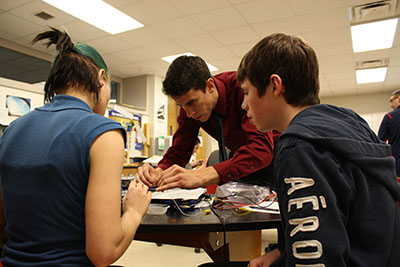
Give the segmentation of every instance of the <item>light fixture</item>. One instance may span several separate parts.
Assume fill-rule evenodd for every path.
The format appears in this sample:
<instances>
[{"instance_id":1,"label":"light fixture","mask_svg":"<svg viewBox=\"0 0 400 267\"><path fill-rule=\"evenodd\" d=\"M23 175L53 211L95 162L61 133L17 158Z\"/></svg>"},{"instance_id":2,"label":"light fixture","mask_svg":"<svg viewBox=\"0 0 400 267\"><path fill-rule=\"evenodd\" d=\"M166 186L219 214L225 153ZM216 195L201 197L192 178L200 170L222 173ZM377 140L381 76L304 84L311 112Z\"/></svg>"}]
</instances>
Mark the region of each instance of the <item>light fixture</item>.
<instances>
[{"instance_id":1,"label":"light fixture","mask_svg":"<svg viewBox=\"0 0 400 267\"><path fill-rule=\"evenodd\" d=\"M188 52L186 53L174 55L163 57L162 56L162 60L167 61L165 62L171 63L177 58L184 55L189 56L196 56L192 53ZM214 66L206 62L207 65L210 71L211 72L219 70Z\"/></svg>"},{"instance_id":2,"label":"light fixture","mask_svg":"<svg viewBox=\"0 0 400 267\"><path fill-rule=\"evenodd\" d=\"M41 0L49 4L98 28L111 34L116 34L138 28L145 26L144 25L108 4L101 0L67 0L69 1L61 0Z\"/></svg>"},{"instance_id":3,"label":"light fixture","mask_svg":"<svg viewBox=\"0 0 400 267\"><path fill-rule=\"evenodd\" d=\"M381 68L362 69L356 70L356 78L357 84L373 83L382 82L385 80L387 69L387 67L379 67Z\"/></svg>"},{"instance_id":4,"label":"light fixture","mask_svg":"<svg viewBox=\"0 0 400 267\"><path fill-rule=\"evenodd\" d=\"M394 40L396 29L398 22L398 18L394 18L396 19L391 19L380 21L362 24L351 26L351 30L353 46L353 50L355 53L368 51L382 49L391 48Z\"/></svg>"}]
</instances>

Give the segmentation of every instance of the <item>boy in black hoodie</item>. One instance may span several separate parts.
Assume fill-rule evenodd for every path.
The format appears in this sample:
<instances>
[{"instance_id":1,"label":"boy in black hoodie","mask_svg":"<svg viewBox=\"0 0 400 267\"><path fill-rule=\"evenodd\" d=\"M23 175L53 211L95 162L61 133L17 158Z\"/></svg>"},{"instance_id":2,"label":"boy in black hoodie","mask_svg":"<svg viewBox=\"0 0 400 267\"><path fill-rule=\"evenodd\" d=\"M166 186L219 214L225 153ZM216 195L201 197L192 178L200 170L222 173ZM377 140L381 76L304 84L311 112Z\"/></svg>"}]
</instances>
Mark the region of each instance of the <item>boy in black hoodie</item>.
<instances>
[{"instance_id":1,"label":"boy in black hoodie","mask_svg":"<svg viewBox=\"0 0 400 267\"><path fill-rule=\"evenodd\" d=\"M319 103L318 63L315 52L309 45L299 38L282 34L273 34L263 39L246 54L240 64L237 76L245 95L242 107L260 131L278 130L282 132L275 150L275 181L277 185L284 235L284 244L279 244L279 248L251 261L249 267L274 266L400 266L400 209L397 203L400 198L400 186L396 179L394 159L391 155L391 148L377 137L365 121L352 110Z\"/></svg>"}]
</instances>

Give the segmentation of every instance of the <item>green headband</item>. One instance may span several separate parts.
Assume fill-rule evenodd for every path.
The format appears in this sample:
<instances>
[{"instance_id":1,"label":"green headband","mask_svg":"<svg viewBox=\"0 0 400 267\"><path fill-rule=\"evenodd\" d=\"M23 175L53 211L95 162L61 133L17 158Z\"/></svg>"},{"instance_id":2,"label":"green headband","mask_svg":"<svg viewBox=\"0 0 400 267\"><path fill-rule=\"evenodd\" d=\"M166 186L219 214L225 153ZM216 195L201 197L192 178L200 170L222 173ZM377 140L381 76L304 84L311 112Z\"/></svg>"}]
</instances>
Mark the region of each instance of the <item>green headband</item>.
<instances>
[{"instance_id":1,"label":"green headband","mask_svg":"<svg viewBox=\"0 0 400 267\"><path fill-rule=\"evenodd\" d=\"M90 46L85 44L79 43L75 44L74 45L73 50L78 53L85 56L93 61L95 65L97 65L100 69L104 69L105 70L105 74L109 79L109 72L105 62L97 50ZM58 50L54 55L52 63L52 67L56 59L59 54Z\"/></svg>"}]
</instances>

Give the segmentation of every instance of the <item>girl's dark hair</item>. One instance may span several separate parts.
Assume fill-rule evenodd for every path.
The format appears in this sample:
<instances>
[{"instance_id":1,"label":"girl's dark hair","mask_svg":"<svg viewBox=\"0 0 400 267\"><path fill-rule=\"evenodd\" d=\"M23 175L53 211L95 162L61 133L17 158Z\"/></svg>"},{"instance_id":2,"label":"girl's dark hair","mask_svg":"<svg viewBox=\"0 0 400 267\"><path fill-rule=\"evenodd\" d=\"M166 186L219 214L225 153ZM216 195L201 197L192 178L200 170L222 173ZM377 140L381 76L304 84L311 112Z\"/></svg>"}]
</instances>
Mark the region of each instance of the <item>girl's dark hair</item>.
<instances>
[{"instance_id":1,"label":"girl's dark hair","mask_svg":"<svg viewBox=\"0 0 400 267\"><path fill-rule=\"evenodd\" d=\"M54 28L50 30L39 34L33 39L32 44L42 40L48 39L47 46L48 47L53 44L56 45L56 49L57 51L53 59L52 66L45 85L45 102L51 101L54 96L67 87L77 86L94 93L94 99L97 103L99 99L99 90L101 86L98 83L98 72L101 68L105 70L106 79L109 80L109 74L108 69L101 55L91 46L84 44L74 44L71 40L70 36L65 32L62 32Z\"/></svg>"}]
</instances>

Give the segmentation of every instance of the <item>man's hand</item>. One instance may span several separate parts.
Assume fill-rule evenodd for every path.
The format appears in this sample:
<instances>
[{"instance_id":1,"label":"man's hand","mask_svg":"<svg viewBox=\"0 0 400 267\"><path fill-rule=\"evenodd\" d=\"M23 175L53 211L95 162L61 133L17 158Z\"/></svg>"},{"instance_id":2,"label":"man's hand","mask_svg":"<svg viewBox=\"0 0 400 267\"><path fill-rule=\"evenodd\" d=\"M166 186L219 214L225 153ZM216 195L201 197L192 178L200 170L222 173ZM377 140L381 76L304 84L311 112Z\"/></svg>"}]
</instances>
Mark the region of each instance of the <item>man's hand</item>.
<instances>
[{"instance_id":1,"label":"man's hand","mask_svg":"<svg viewBox=\"0 0 400 267\"><path fill-rule=\"evenodd\" d=\"M199 168L202 168L206 167L207 161L207 159L200 159L189 163L192 169L193 169L199 166Z\"/></svg>"},{"instance_id":2,"label":"man's hand","mask_svg":"<svg viewBox=\"0 0 400 267\"><path fill-rule=\"evenodd\" d=\"M179 187L179 188L192 189L204 186L210 184L219 183L219 176L213 167L202 168L195 170L188 170L177 165L174 165L169 168L161 173L158 178L157 191L161 191L172 188Z\"/></svg>"},{"instance_id":3,"label":"man's hand","mask_svg":"<svg viewBox=\"0 0 400 267\"><path fill-rule=\"evenodd\" d=\"M275 249L265 254L250 261L250 262L248 265L248 267L267 267L269 266L276 260L281 256L281 252L277 249Z\"/></svg>"},{"instance_id":4,"label":"man's hand","mask_svg":"<svg viewBox=\"0 0 400 267\"><path fill-rule=\"evenodd\" d=\"M143 166L139 167L137 172L136 177L138 179L143 183L149 187L151 187L157 185L158 179L159 174L163 171L161 168L157 168L155 169L148 164L144 164Z\"/></svg>"}]
</instances>

